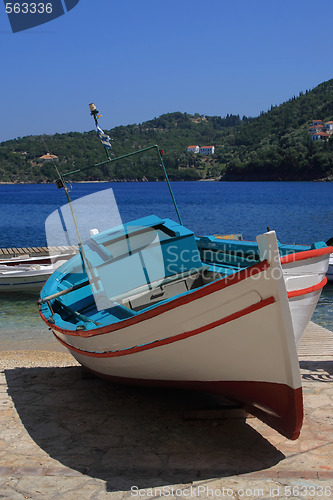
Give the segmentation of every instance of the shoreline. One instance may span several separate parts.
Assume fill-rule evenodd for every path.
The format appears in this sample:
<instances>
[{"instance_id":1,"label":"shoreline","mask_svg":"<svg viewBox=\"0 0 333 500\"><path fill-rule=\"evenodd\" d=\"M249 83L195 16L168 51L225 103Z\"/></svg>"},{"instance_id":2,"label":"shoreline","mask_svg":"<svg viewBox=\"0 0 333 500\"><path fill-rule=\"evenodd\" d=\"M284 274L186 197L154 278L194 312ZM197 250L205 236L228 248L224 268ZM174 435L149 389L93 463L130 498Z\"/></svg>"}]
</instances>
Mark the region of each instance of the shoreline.
<instances>
[{"instance_id":1,"label":"shoreline","mask_svg":"<svg viewBox=\"0 0 333 500\"><path fill-rule=\"evenodd\" d=\"M225 180L221 177L213 178L202 178L194 180L181 179L173 180L169 181L173 183L178 182L223 182L227 183L232 182L240 182L244 183L249 182L292 182L296 183L301 182L333 182L333 176L329 176L324 178L309 180L272 180L268 179L266 180L262 180L244 179L246 180L232 179ZM166 182L164 179L160 180L156 179L156 180L128 179L114 179L110 180L99 180L77 181L67 181L73 184L84 184L123 183L147 183ZM55 184L55 181L34 182L16 181L0 181L0 185L34 185Z\"/></svg>"},{"instance_id":2,"label":"shoreline","mask_svg":"<svg viewBox=\"0 0 333 500\"><path fill-rule=\"evenodd\" d=\"M39 352L62 353L68 353L67 349L63 346L56 339L52 340L52 336L48 342L47 338L42 341L37 342L36 340L28 339L23 339L19 341L10 342L9 340L0 343L0 355L5 352L10 353L21 352L21 351L34 353Z\"/></svg>"},{"instance_id":3,"label":"shoreline","mask_svg":"<svg viewBox=\"0 0 333 500\"><path fill-rule=\"evenodd\" d=\"M0 350L0 355L1 371L5 370L19 368L51 367L81 366L73 357L69 352L63 351L54 351L46 349L44 350L35 350L19 349L17 350Z\"/></svg>"}]
</instances>

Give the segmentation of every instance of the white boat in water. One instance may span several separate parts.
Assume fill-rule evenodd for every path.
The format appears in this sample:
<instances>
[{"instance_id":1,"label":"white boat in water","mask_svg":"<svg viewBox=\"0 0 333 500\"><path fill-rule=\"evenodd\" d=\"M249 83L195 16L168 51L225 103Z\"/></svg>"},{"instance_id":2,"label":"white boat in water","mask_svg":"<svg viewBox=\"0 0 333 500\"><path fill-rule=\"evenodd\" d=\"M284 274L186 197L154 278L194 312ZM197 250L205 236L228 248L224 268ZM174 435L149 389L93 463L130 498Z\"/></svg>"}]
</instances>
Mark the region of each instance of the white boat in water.
<instances>
[{"instance_id":1,"label":"white boat in water","mask_svg":"<svg viewBox=\"0 0 333 500\"><path fill-rule=\"evenodd\" d=\"M13 293L17 292L22 293L39 292L46 281L55 270L76 253L72 251L57 254L38 256L14 257L7 259L0 259L0 293Z\"/></svg>"}]
</instances>

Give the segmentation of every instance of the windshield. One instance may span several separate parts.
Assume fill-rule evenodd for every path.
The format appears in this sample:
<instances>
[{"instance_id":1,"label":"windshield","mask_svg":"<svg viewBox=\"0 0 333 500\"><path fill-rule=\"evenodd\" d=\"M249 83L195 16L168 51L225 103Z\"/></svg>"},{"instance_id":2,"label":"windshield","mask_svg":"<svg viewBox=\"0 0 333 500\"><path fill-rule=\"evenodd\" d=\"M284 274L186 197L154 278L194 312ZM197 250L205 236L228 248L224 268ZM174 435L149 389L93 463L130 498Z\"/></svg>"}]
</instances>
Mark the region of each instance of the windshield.
<instances>
[{"instance_id":1,"label":"windshield","mask_svg":"<svg viewBox=\"0 0 333 500\"><path fill-rule=\"evenodd\" d=\"M150 216L131 223L123 224L112 189L110 188L83 197L62 206L52 213L46 220L45 227L48 247L51 247L51 257L57 255L57 248L62 247L77 246L80 250L80 257L67 263L66 270L67 274L66 279L69 283L74 283L82 277L89 280L98 311L126 302L128 295L144 293L163 280L171 273L165 261L165 251L162 251L161 243L172 238L172 233L163 231L162 220L154 216Z\"/></svg>"}]
</instances>

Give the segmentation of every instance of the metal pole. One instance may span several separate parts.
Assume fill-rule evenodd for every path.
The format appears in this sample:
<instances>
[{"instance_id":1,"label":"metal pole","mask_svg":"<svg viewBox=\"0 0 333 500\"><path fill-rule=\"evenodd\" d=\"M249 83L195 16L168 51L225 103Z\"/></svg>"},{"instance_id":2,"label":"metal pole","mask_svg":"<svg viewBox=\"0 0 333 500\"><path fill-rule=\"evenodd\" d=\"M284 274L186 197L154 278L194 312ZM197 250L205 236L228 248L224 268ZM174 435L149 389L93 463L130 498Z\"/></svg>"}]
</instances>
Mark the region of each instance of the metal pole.
<instances>
[{"instance_id":1,"label":"metal pole","mask_svg":"<svg viewBox=\"0 0 333 500\"><path fill-rule=\"evenodd\" d=\"M126 158L135 155L158 147L159 146L155 145L130 153L114 158L109 158L109 159L102 162L100 162L91 166L84 167L70 172L64 173L62 174L62 178L63 177L75 174L79 172L83 171L97 167Z\"/></svg>"},{"instance_id":2,"label":"metal pole","mask_svg":"<svg viewBox=\"0 0 333 500\"><path fill-rule=\"evenodd\" d=\"M173 202L179 221L181 225L183 225L179 211L177 205L171 186L166 170L164 164L160 150L156 144L156 146L160 162L163 169L164 174L166 181L168 185L169 191L172 198Z\"/></svg>"}]
</instances>

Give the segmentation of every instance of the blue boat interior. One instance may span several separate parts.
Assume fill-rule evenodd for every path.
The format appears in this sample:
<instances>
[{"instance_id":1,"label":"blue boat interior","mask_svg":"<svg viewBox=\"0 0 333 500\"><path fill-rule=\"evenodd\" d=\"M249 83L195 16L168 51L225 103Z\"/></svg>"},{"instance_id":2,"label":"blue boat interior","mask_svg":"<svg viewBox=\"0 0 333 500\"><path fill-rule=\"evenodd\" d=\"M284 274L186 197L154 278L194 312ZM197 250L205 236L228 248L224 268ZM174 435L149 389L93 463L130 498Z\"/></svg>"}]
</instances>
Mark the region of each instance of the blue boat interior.
<instances>
[{"instance_id":1,"label":"blue boat interior","mask_svg":"<svg viewBox=\"0 0 333 500\"><path fill-rule=\"evenodd\" d=\"M153 215L101 232L91 231L91 238L81 247L81 253L68 261L54 272L45 285L40 295L40 308L44 317L64 330L90 330L128 319L192 291L211 282L231 275L259 261L258 246L253 242L223 239L215 236L195 237L192 231L169 219L163 219ZM290 245L279 245L281 255L322 247L325 243L318 243L312 246Z\"/></svg>"},{"instance_id":2,"label":"blue boat interior","mask_svg":"<svg viewBox=\"0 0 333 500\"><path fill-rule=\"evenodd\" d=\"M250 241L224 238L220 236L205 236L201 237L197 237L196 240L202 262L212 264L216 269L219 265L223 268L228 268L230 273L238 271L260 261L259 249L256 242ZM293 244L282 244L278 241L279 252L281 256L309 250L323 248L327 246L325 242L316 242L310 246Z\"/></svg>"},{"instance_id":3,"label":"blue boat interior","mask_svg":"<svg viewBox=\"0 0 333 500\"><path fill-rule=\"evenodd\" d=\"M41 312L50 323L56 323L58 327L68 330L88 330L125 320L205 285L221 277L222 267L217 270L210 264L202 262L194 233L183 226L169 219L161 219L156 216L150 216L98 233L92 232L90 240L82 246L82 255L77 255L56 270L45 284L40 297ZM224 276L229 273L225 269Z\"/></svg>"}]
</instances>

